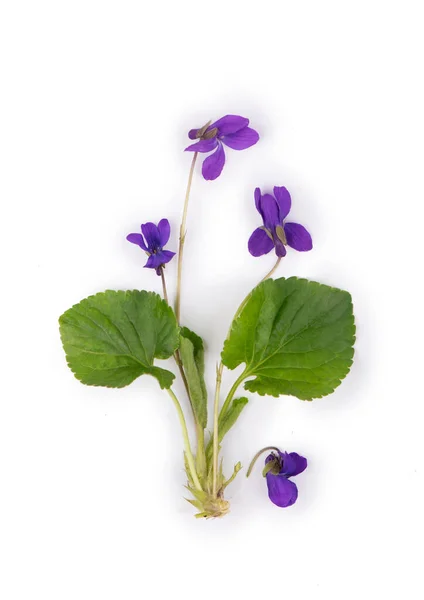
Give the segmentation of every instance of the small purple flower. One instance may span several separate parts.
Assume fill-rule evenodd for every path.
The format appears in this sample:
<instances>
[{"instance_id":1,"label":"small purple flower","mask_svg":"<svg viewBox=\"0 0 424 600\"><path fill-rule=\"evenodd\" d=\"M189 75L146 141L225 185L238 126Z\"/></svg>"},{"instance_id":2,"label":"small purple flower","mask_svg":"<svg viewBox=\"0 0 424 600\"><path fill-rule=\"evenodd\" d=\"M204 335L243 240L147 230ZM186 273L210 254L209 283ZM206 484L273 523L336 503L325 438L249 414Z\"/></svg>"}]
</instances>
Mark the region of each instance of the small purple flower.
<instances>
[{"instance_id":1,"label":"small purple flower","mask_svg":"<svg viewBox=\"0 0 424 600\"><path fill-rule=\"evenodd\" d=\"M289 479L301 473L307 468L307 459L294 452L289 453L278 451L278 454L273 452L265 458L265 468L269 499L278 507L287 507L292 505L296 502L298 495L298 490L296 484Z\"/></svg>"},{"instance_id":2,"label":"small purple flower","mask_svg":"<svg viewBox=\"0 0 424 600\"><path fill-rule=\"evenodd\" d=\"M170 235L170 225L168 219L162 219L157 226L153 223L149 222L141 225L142 234L136 233L129 234L126 238L128 241L141 247L147 253L149 257L144 267L155 269L157 274L161 275L161 268L172 259L175 253L162 248L168 243Z\"/></svg>"},{"instance_id":3,"label":"small purple flower","mask_svg":"<svg viewBox=\"0 0 424 600\"><path fill-rule=\"evenodd\" d=\"M235 115L226 115L205 128L190 130L188 135L191 140L198 139L199 141L189 146L184 150L188 151L206 153L215 150L215 152L204 160L202 167L202 171L203 177L207 180L215 180L221 173L225 163L225 156L223 144L235 150L242 150L248 148L257 143L259 136L255 130L249 127L249 119Z\"/></svg>"},{"instance_id":4,"label":"small purple flower","mask_svg":"<svg viewBox=\"0 0 424 600\"><path fill-rule=\"evenodd\" d=\"M291 204L291 198L288 190L284 187L280 187L274 186L274 196L270 194L266 194L262 195L260 189L256 187L254 195L256 207L263 220L263 226L256 229L252 234L249 240L248 245L249 252L256 257L269 253L274 247L277 257L283 257L287 254L285 246L287 245L298 251L308 251L312 249L312 240L310 235L306 229L301 225L296 223L285 223L284 220L290 212Z\"/></svg>"}]
</instances>

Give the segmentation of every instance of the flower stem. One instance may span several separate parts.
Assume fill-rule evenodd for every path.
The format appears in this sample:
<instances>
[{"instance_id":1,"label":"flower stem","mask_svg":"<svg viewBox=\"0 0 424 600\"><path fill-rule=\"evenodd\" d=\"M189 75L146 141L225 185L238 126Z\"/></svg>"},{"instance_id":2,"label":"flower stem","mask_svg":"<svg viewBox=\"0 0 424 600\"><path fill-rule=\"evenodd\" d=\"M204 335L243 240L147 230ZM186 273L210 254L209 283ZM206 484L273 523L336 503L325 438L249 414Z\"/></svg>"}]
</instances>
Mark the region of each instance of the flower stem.
<instances>
[{"instance_id":1,"label":"flower stem","mask_svg":"<svg viewBox=\"0 0 424 600\"><path fill-rule=\"evenodd\" d=\"M180 322L181 298L182 272L183 255L186 233L186 225L189 199L191 188L195 165L198 153L194 152L190 169L186 192L182 219L180 229L177 272L177 283L175 307L175 312L178 323Z\"/></svg>"},{"instance_id":2,"label":"flower stem","mask_svg":"<svg viewBox=\"0 0 424 600\"><path fill-rule=\"evenodd\" d=\"M181 377L183 381L192 409L193 407L190 396L190 393L186 376L184 371L180 354L178 349L174 354L174 359L179 369ZM163 296L165 301L169 306L169 302L167 292L166 283L163 265L160 271L163 290ZM196 417L193 410L194 417Z\"/></svg>"},{"instance_id":3,"label":"flower stem","mask_svg":"<svg viewBox=\"0 0 424 600\"><path fill-rule=\"evenodd\" d=\"M278 257L276 262L272 269L267 273L259 283L258 285L263 282L265 281L272 276L277 269L281 261L281 257Z\"/></svg>"},{"instance_id":4,"label":"flower stem","mask_svg":"<svg viewBox=\"0 0 424 600\"><path fill-rule=\"evenodd\" d=\"M240 385L249 375L247 367L243 372L236 380L231 388L220 411L219 409L220 389L224 365L220 362L217 372L215 397L214 402L213 440L213 495L216 496L217 490L218 463L219 441L219 419L225 415L237 390ZM278 267L281 261L281 257L278 257L276 262L272 269L262 278L258 285L259 285L271 277ZM238 308L234 316L233 321L238 317L246 304L251 294L248 294ZM226 338L228 339L231 329L231 325Z\"/></svg>"},{"instance_id":5,"label":"flower stem","mask_svg":"<svg viewBox=\"0 0 424 600\"><path fill-rule=\"evenodd\" d=\"M199 490L202 490L202 487L198 478L193 455L191 449L187 427L183 412L180 404L174 392L169 388L167 390L176 408L181 425L184 443L184 447L187 460L194 486Z\"/></svg>"},{"instance_id":6,"label":"flower stem","mask_svg":"<svg viewBox=\"0 0 424 600\"><path fill-rule=\"evenodd\" d=\"M186 232L186 226L188 210L188 206L195 166L198 153L194 152L192 160L188 179L180 229L178 254L177 271L177 281L175 305L175 313L178 324L180 324L181 302L182 272L183 257ZM198 422L194 409L186 376L184 370L179 350L177 350L174 357L180 372L190 403L193 413L196 429L196 435L198 443L197 452L197 463L204 471L204 430Z\"/></svg>"},{"instance_id":7,"label":"flower stem","mask_svg":"<svg viewBox=\"0 0 424 600\"><path fill-rule=\"evenodd\" d=\"M235 466L233 472L233 473L229 479L225 481L225 482L222 487L224 489L233 482L240 470L241 470L242 466L240 462L238 462Z\"/></svg>"},{"instance_id":8,"label":"flower stem","mask_svg":"<svg viewBox=\"0 0 424 600\"><path fill-rule=\"evenodd\" d=\"M257 460L261 455L262 454L267 451L274 451L278 453L279 451L280 450L276 447L270 446L263 448L259 451L256 453L251 462L245 477L249 477L255 464Z\"/></svg>"},{"instance_id":9,"label":"flower stem","mask_svg":"<svg viewBox=\"0 0 424 600\"><path fill-rule=\"evenodd\" d=\"M232 320L233 323L238 317L246 304L252 293L255 288L262 283L272 276L278 267L281 261L281 257L278 257L276 262L273 267L260 281L253 289L244 299L239 306ZM227 335L227 339L228 339L231 329L231 324Z\"/></svg>"},{"instance_id":10,"label":"flower stem","mask_svg":"<svg viewBox=\"0 0 424 600\"><path fill-rule=\"evenodd\" d=\"M219 412L219 404L220 392L222 376L223 366L222 361L217 368L216 385L214 403L213 437L213 496L216 497L217 495L218 463L219 441L219 432L218 428Z\"/></svg>"},{"instance_id":11,"label":"flower stem","mask_svg":"<svg viewBox=\"0 0 424 600\"><path fill-rule=\"evenodd\" d=\"M180 354L178 349L174 354L174 359L179 369L180 373L182 379L188 396L192 407L193 408L191 401L189 389L187 379L184 371ZM163 291L163 296L165 301L169 305L166 283L164 272L164 267L162 266L160 271Z\"/></svg>"},{"instance_id":12,"label":"flower stem","mask_svg":"<svg viewBox=\"0 0 424 600\"><path fill-rule=\"evenodd\" d=\"M163 292L163 297L167 304L169 304L169 303L166 284L164 272L164 267L162 266L161 265L160 270L161 277Z\"/></svg>"}]
</instances>

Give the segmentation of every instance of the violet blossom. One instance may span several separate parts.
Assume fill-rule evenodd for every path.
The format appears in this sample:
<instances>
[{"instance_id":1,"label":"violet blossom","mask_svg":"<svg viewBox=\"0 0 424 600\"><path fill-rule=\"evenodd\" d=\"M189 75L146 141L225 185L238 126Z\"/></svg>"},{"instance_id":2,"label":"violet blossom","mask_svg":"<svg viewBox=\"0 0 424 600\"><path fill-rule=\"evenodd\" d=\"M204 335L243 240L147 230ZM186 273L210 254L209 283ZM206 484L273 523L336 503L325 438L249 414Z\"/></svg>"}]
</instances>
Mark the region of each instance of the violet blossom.
<instances>
[{"instance_id":1,"label":"violet blossom","mask_svg":"<svg viewBox=\"0 0 424 600\"><path fill-rule=\"evenodd\" d=\"M296 484L289 479L301 473L307 468L307 459L294 452L289 453L278 451L278 453L274 452L269 454L265 460L265 467L264 471L267 482L269 499L278 507L287 507L292 505L296 502L298 495L298 490Z\"/></svg>"},{"instance_id":2,"label":"violet blossom","mask_svg":"<svg viewBox=\"0 0 424 600\"><path fill-rule=\"evenodd\" d=\"M249 119L235 115L226 115L205 128L195 129L190 130L188 135L191 140L198 139L199 141L187 147L186 151L206 153L216 151L205 159L202 166L202 171L203 177L207 180L215 180L222 172L225 162L225 155L223 144L230 148L237 150L247 149L257 143L259 136L255 130L249 127Z\"/></svg>"},{"instance_id":3,"label":"violet blossom","mask_svg":"<svg viewBox=\"0 0 424 600\"><path fill-rule=\"evenodd\" d=\"M289 222L290 223L283 222L291 210L291 198L288 190L284 187L274 186L274 196L270 194L266 194L262 195L260 189L256 187L254 195L256 207L263 220L263 226L256 229L252 234L249 240L248 245L249 252L256 257L261 256L270 252L274 247L277 257L283 257L287 254L285 246L287 245L298 251L308 251L312 249L312 240L310 235L306 229L300 224Z\"/></svg>"},{"instance_id":4,"label":"violet blossom","mask_svg":"<svg viewBox=\"0 0 424 600\"><path fill-rule=\"evenodd\" d=\"M144 266L146 268L151 268L155 269L157 274L160 276L162 267L172 259L176 253L163 249L170 237L170 225L168 219L162 219L157 226L151 222L146 223L141 225L142 234L136 233L131 233L125 238L130 242L137 245L148 254L149 258Z\"/></svg>"}]
</instances>

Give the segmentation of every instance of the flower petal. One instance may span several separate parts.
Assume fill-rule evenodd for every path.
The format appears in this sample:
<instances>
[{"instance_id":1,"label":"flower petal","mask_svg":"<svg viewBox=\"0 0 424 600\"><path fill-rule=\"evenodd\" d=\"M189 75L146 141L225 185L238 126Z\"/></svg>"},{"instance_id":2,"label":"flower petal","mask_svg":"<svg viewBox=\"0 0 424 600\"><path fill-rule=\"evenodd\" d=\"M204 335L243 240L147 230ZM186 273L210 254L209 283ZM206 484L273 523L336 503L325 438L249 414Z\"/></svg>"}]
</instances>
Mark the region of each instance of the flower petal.
<instances>
[{"instance_id":1,"label":"flower petal","mask_svg":"<svg viewBox=\"0 0 424 600\"><path fill-rule=\"evenodd\" d=\"M289 213L291 208L291 197L286 187L280 186L282 187L274 186L274 193L277 203L279 207L281 224Z\"/></svg>"},{"instance_id":2,"label":"flower petal","mask_svg":"<svg viewBox=\"0 0 424 600\"><path fill-rule=\"evenodd\" d=\"M252 234L248 242L248 249L251 255L256 257L261 256L270 252L274 246L273 240L270 238L263 228L257 228Z\"/></svg>"},{"instance_id":3,"label":"flower petal","mask_svg":"<svg viewBox=\"0 0 424 600\"><path fill-rule=\"evenodd\" d=\"M271 501L278 507L287 507L292 505L296 502L298 495L298 490L296 484L282 475L275 475L271 473L267 473L266 477L268 489L268 495Z\"/></svg>"},{"instance_id":4,"label":"flower petal","mask_svg":"<svg viewBox=\"0 0 424 600\"><path fill-rule=\"evenodd\" d=\"M156 225L152 221L141 225L141 229L145 239L149 251L155 249L160 246L160 237L158 229Z\"/></svg>"},{"instance_id":5,"label":"flower petal","mask_svg":"<svg viewBox=\"0 0 424 600\"><path fill-rule=\"evenodd\" d=\"M199 141L185 148L185 151L201 152L204 153L212 151L218 144L218 140L214 137L209 139Z\"/></svg>"},{"instance_id":6,"label":"flower petal","mask_svg":"<svg viewBox=\"0 0 424 600\"><path fill-rule=\"evenodd\" d=\"M279 217L279 212L277 203L275 199L272 195L268 194L261 195L260 204L260 211L262 215L265 227L272 232L276 226L280 224Z\"/></svg>"},{"instance_id":7,"label":"flower petal","mask_svg":"<svg viewBox=\"0 0 424 600\"><path fill-rule=\"evenodd\" d=\"M139 246L145 251L147 252L148 250L144 241L144 239L142 235L137 233L132 233L128 235L127 235L126 239L130 242Z\"/></svg>"},{"instance_id":8,"label":"flower petal","mask_svg":"<svg viewBox=\"0 0 424 600\"><path fill-rule=\"evenodd\" d=\"M281 240L276 236L275 237L276 241L275 242L275 247L276 255L281 258L285 256L287 252L285 247Z\"/></svg>"},{"instance_id":9,"label":"flower petal","mask_svg":"<svg viewBox=\"0 0 424 600\"><path fill-rule=\"evenodd\" d=\"M188 137L193 140L196 139L197 139L197 135L199 130L197 129L191 129L188 133Z\"/></svg>"},{"instance_id":10,"label":"flower petal","mask_svg":"<svg viewBox=\"0 0 424 600\"><path fill-rule=\"evenodd\" d=\"M297 475L303 472L307 467L307 459L295 452L289 453L285 452L280 454L282 461L282 469L279 473L287 477L292 477Z\"/></svg>"},{"instance_id":11,"label":"flower petal","mask_svg":"<svg viewBox=\"0 0 424 600\"><path fill-rule=\"evenodd\" d=\"M302 225L295 223L284 223L284 229L287 240L287 244L294 249L300 251L307 251L311 250L313 246L311 237L309 233Z\"/></svg>"},{"instance_id":12,"label":"flower petal","mask_svg":"<svg viewBox=\"0 0 424 600\"><path fill-rule=\"evenodd\" d=\"M255 204L256 208L261 215L262 216L261 208L260 204L261 198L261 192L259 187L256 187L254 193Z\"/></svg>"},{"instance_id":13,"label":"flower petal","mask_svg":"<svg viewBox=\"0 0 424 600\"><path fill-rule=\"evenodd\" d=\"M162 257L162 264L166 264L166 263L170 262L175 255L176 253L171 251L165 250L164 250L158 254Z\"/></svg>"},{"instance_id":14,"label":"flower petal","mask_svg":"<svg viewBox=\"0 0 424 600\"><path fill-rule=\"evenodd\" d=\"M169 240L170 234L170 225L168 220L166 219L162 219L158 224L158 229L160 240L160 246L163 247L166 245Z\"/></svg>"},{"instance_id":15,"label":"flower petal","mask_svg":"<svg viewBox=\"0 0 424 600\"><path fill-rule=\"evenodd\" d=\"M151 255L149 257L144 267L147 268L152 268L157 269L161 266L169 262L173 257L175 253L170 251L164 250Z\"/></svg>"},{"instance_id":16,"label":"flower petal","mask_svg":"<svg viewBox=\"0 0 424 600\"><path fill-rule=\"evenodd\" d=\"M218 128L220 134L225 135L234 133L248 126L249 120L243 117L235 115L226 115L209 126L208 131L214 128Z\"/></svg>"},{"instance_id":17,"label":"flower petal","mask_svg":"<svg viewBox=\"0 0 424 600\"><path fill-rule=\"evenodd\" d=\"M246 127L233 134L225 135L221 138L222 142L231 148L237 150L241 150L246 149L252 146L257 143L259 139L259 135L253 128Z\"/></svg>"},{"instance_id":18,"label":"flower petal","mask_svg":"<svg viewBox=\"0 0 424 600\"><path fill-rule=\"evenodd\" d=\"M162 256L158 253L156 254L151 254L148 259L145 265L144 264L144 268L151 268L158 269L163 263L161 257Z\"/></svg>"},{"instance_id":19,"label":"flower petal","mask_svg":"<svg viewBox=\"0 0 424 600\"><path fill-rule=\"evenodd\" d=\"M276 457L276 456L275 452L270 453L265 459L265 464L267 464L271 461L275 461ZM279 451L278 452L281 459L283 455L280 451Z\"/></svg>"},{"instance_id":20,"label":"flower petal","mask_svg":"<svg viewBox=\"0 0 424 600\"><path fill-rule=\"evenodd\" d=\"M221 173L225 163L225 155L223 147L221 143L218 143L218 147L216 151L205 159L202 166L202 171L203 177L207 180L215 180Z\"/></svg>"}]
</instances>

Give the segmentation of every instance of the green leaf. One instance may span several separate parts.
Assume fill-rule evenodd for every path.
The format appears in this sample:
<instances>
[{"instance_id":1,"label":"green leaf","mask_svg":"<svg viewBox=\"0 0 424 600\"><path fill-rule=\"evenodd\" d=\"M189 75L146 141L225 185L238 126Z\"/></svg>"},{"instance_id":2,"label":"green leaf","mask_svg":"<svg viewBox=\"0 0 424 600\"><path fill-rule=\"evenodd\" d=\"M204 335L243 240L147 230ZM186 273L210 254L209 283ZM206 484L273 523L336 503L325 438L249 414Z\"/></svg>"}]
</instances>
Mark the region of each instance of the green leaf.
<instances>
[{"instance_id":1,"label":"green leaf","mask_svg":"<svg viewBox=\"0 0 424 600\"><path fill-rule=\"evenodd\" d=\"M68 364L77 379L84 384L120 388L129 384L142 374L148 374L156 377L162 388L170 388L175 376L169 371L153 365L154 359L168 359L178 347L178 327L174 313L167 303L156 294L144 291L114 291L108 290L85 299L65 312L59 319L61 337Z\"/></svg>"},{"instance_id":2,"label":"green leaf","mask_svg":"<svg viewBox=\"0 0 424 600\"><path fill-rule=\"evenodd\" d=\"M223 363L232 370L242 363L246 365L245 378L256 376L245 384L245 389L264 395L278 396L282 394L292 395L304 400L310 400L332 393L347 374L352 363L355 328L351 297L348 292L310 281L293 277L288 279L267 280L254 289L240 314L234 321L222 354Z\"/></svg>"},{"instance_id":3,"label":"green leaf","mask_svg":"<svg viewBox=\"0 0 424 600\"><path fill-rule=\"evenodd\" d=\"M207 392L204 377L204 347L202 339L196 334L184 326L180 332L180 346L179 350L190 393L190 398L197 420L204 430L207 424Z\"/></svg>"}]
</instances>

